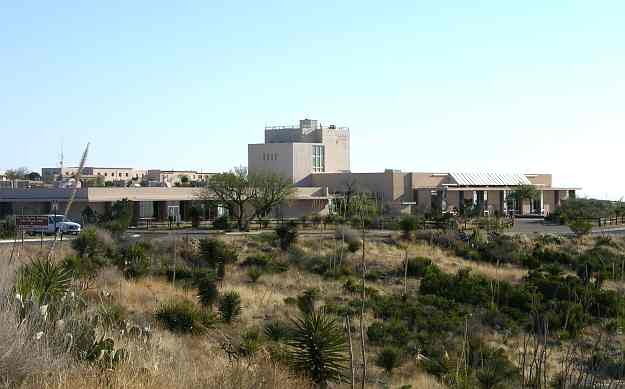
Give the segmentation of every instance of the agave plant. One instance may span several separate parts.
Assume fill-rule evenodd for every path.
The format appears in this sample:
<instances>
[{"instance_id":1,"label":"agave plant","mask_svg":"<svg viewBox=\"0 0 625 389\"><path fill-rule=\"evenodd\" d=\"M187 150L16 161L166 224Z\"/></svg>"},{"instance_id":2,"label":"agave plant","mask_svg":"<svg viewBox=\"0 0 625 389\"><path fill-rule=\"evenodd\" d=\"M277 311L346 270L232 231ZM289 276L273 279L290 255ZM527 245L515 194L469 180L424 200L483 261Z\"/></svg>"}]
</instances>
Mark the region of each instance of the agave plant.
<instances>
[{"instance_id":1,"label":"agave plant","mask_svg":"<svg viewBox=\"0 0 625 389\"><path fill-rule=\"evenodd\" d=\"M41 305L47 304L61 298L69 289L72 281L70 272L66 270L62 264L55 263L48 259L44 259L38 258L28 264L22 266L18 271L15 289L16 294L25 297L30 297L36 302Z\"/></svg>"},{"instance_id":2,"label":"agave plant","mask_svg":"<svg viewBox=\"0 0 625 389\"><path fill-rule=\"evenodd\" d=\"M328 382L335 382L343 379L347 379L344 373L347 359L347 342L341 325L333 318L320 311L316 310L292 320L293 325L288 342L289 349L288 356L289 363L294 370L299 371L307 375L321 387L326 387Z\"/></svg>"}]
</instances>

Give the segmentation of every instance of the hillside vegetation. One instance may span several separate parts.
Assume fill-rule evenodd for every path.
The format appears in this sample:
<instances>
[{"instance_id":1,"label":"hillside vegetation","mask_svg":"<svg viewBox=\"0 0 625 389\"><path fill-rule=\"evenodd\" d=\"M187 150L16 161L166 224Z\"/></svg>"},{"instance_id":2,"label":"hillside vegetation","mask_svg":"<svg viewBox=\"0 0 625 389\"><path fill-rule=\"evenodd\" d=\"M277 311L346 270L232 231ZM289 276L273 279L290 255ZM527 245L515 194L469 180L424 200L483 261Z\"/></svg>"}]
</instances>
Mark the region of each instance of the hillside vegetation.
<instances>
[{"instance_id":1,"label":"hillside vegetation","mask_svg":"<svg viewBox=\"0 0 625 389\"><path fill-rule=\"evenodd\" d=\"M29 246L0 248L0 385L9 388L272 388L345 387L405 388L618 388L625 377L625 357L623 353L625 240L605 237L516 236L480 231L468 234L451 231L422 230L375 237L343 225L324 233L301 236L295 226L286 224L274 231L259 234L219 235L211 237L134 239L87 227L75 241L58 246L54 252Z\"/></svg>"}]
</instances>

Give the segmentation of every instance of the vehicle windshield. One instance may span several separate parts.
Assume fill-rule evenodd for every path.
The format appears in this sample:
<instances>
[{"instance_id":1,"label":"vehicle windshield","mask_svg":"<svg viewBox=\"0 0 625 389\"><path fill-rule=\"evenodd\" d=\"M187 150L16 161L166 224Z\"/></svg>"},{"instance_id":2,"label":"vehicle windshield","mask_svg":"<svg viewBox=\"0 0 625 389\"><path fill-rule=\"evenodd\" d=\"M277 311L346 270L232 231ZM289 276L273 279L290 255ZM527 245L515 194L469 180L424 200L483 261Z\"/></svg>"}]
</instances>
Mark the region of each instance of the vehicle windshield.
<instances>
[{"instance_id":1,"label":"vehicle windshield","mask_svg":"<svg viewBox=\"0 0 625 389\"><path fill-rule=\"evenodd\" d=\"M59 222L64 222L65 220L63 215L59 215L61 216L53 216L53 220L58 223Z\"/></svg>"}]
</instances>

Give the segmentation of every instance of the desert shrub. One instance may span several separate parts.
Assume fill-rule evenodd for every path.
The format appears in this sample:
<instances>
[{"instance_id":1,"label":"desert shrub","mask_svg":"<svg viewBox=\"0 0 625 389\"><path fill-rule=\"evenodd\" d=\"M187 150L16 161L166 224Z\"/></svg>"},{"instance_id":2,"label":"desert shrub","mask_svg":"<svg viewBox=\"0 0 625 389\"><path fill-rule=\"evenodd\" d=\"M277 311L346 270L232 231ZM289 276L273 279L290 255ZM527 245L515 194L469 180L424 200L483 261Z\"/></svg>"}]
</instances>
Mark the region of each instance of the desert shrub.
<instances>
[{"instance_id":1,"label":"desert shrub","mask_svg":"<svg viewBox=\"0 0 625 389\"><path fill-rule=\"evenodd\" d=\"M529 250L529 246L516 237L500 234L495 234L493 238L487 241L481 241L481 243L475 243L480 254L480 258L485 261L496 263L507 263L522 264L524 258L531 254Z\"/></svg>"},{"instance_id":2,"label":"desert shrub","mask_svg":"<svg viewBox=\"0 0 625 389\"><path fill-rule=\"evenodd\" d=\"M256 283L260 278L263 274L263 270L260 267L256 266L252 266L247 269L247 274L250 279L251 283Z\"/></svg>"},{"instance_id":3,"label":"desert shrub","mask_svg":"<svg viewBox=\"0 0 625 389\"><path fill-rule=\"evenodd\" d=\"M211 314L198 308L193 302L185 299L172 299L167 302L161 304L157 309L155 313L155 318L170 331L180 333L190 333L199 334L203 332L214 324L214 320Z\"/></svg>"},{"instance_id":4,"label":"desert shrub","mask_svg":"<svg viewBox=\"0 0 625 389\"><path fill-rule=\"evenodd\" d=\"M540 263L554 263L567 266L574 265L576 264L577 260L576 256L559 248L551 246L543 246L539 245L534 249L533 254L534 258Z\"/></svg>"},{"instance_id":5,"label":"desert shrub","mask_svg":"<svg viewBox=\"0 0 625 389\"><path fill-rule=\"evenodd\" d=\"M478 351L476 361L478 366L476 373L476 378L481 388L486 389L491 389L500 387L507 382L513 382L518 376L518 369L506 358L504 349L493 349L485 346L481 346Z\"/></svg>"},{"instance_id":6,"label":"desert shrub","mask_svg":"<svg viewBox=\"0 0 625 389\"><path fill-rule=\"evenodd\" d=\"M234 248L217 239L202 239L200 242L200 258L211 266L216 267L218 263L230 264L235 263L238 259L238 254Z\"/></svg>"},{"instance_id":7,"label":"desert shrub","mask_svg":"<svg viewBox=\"0 0 625 389\"><path fill-rule=\"evenodd\" d=\"M411 233L416 230L418 222L416 217L412 216L404 216L400 219L399 224L400 228L402 232L403 238L407 239L411 238Z\"/></svg>"},{"instance_id":8,"label":"desert shrub","mask_svg":"<svg viewBox=\"0 0 625 389\"><path fill-rule=\"evenodd\" d=\"M219 230L223 230L228 231L232 229L232 224L230 219L228 215L224 215L217 218L213 221L213 228Z\"/></svg>"},{"instance_id":9,"label":"desert shrub","mask_svg":"<svg viewBox=\"0 0 625 389\"><path fill-rule=\"evenodd\" d=\"M89 257L82 257L75 255L70 255L65 257L61 263L63 267L71 276L74 280L89 280L95 277L98 270L103 264L96 259Z\"/></svg>"},{"instance_id":10,"label":"desert shrub","mask_svg":"<svg viewBox=\"0 0 625 389\"><path fill-rule=\"evenodd\" d=\"M362 285L361 280L357 280L353 278L348 278L343 285L343 289L347 292L354 294L362 294ZM365 286L365 292L367 296L375 296L379 295L379 291L372 287Z\"/></svg>"},{"instance_id":11,"label":"desert shrub","mask_svg":"<svg viewBox=\"0 0 625 389\"><path fill-rule=\"evenodd\" d=\"M355 299L349 299L346 301L339 300L337 301L331 301L324 304L323 308L326 313L331 314L340 317L345 317L345 315L356 316L360 311L360 302Z\"/></svg>"},{"instance_id":12,"label":"desert shrub","mask_svg":"<svg viewBox=\"0 0 625 389\"><path fill-rule=\"evenodd\" d=\"M290 336L290 328L288 324L282 321L272 321L265 324L264 328L264 332L268 339L273 341L278 342L285 340Z\"/></svg>"},{"instance_id":13,"label":"desert shrub","mask_svg":"<svg viewBox=\"0 0 625 389\"><path fill-rule=\"evenodd\" d=\"M592 223L582 220L576 219L578 220L573 220L568 222L567 224L569 227L577 237L579 237L587 235L591 232L593 226Z\"/></svg>"},{"instance_id":14,"label":"desert shrub","mask_svg":"<svg viewBox=\"0 0 625 389\"><path fill-rule=\"evenodd\" d=\"M317 288L308 288L297 297L297 305L300 311L304 314L309 314L313 312L316 308L317 303L320 298L320 290Z\"/></svg>"},{"instance_id":15,"label":"desert shrub","mask_svg":"<svg viewBox=\"0 0 625 389\"><path fill-rule=\"evenodd\" d=\"M348 242L348 246L347 248L350 253L354 253L358 251L362 246L362 243L359 241L350 241Z\"/></svg>"},{"instance_id":16,"label":"desert shrub","mask_svg":"<svg viewBox=\"0 0 625 389\"><path fill-rule=\"evenodd\" d=\"M252 356L256 354L263 342L262 334L258 328L252 328L244 331L241 336L240 353L245 356Z\"/></svg>"},{"instance_id":17,"label":"desert shrub","mask_svg":"<svg viewBox=\"0 0 625 389\"><path fill-rule=\"evenodd\" d=\"M264 268L268 267L272 260L272 259L271 255L266 254L262 253L259 253L248 257L243 261L242 265L247 266L255 266Z\"/></svg>"},{"instance_id":18,"label":"desert shrub","mask_svg":"<svg viewBox=\"0 0 625 389\"><path fill-rule=\"evenodd\" d=\"M87 227L81 231L76 239L72 240L71 245L73 249L77 251L78 255L82 257L98 258L105 257L111 257L114 255L115 247L115 243L108 231L93 227Z\"/></svg>"},{"instance_id":19,"label":"desert shrub","mask_svg":"<svg viewBox=\"0 0 625 389\"><path fill-rule=\"evenodd\" d=\"M391 371L400 366L401 360L401 351L396 348L391 346L387 346L382 349L376 356L375 363L378 367L382 368L389 376L393 372Z\"/></svg>"},{"instance_id":20,"label":"desert shrub","mask_svg":"<svg viewBox=\"0 0 625 389\"><path fill-rule=\"evenodd\" d=\"M219 301L219 305L218 310L220 314L222 320L227 323L230 323L235 320L240 316L242 308L241 305L241 299L239 293L235 291L231 291L224 294Z\"/></svg>"},{"instance_id":21,"label":"desert shrub","mask_svg":"<svg viewBox=\"0 0 625 389\"><path fill-rule=\"evenodd\" d=\"M378 269L372 269L368 270L366 275L365 278L366 280L374 282L377 281L384 279L386 276L385 272L382 271Z\"/></svg>"},{"instance_id":22,"label":"desert shrub","mask_svg":"<svg viewBox=\"0 0 625 389\"><path fill-rule=\"evenodd\" d=\"M288 223L284 223L280 225L276 228L275 232L278 238L280 247L283 251L287 251L292 244L296 242L298 235L297 226L293 221Z\"/></svg>"},{"instance_id":23,"label":"desert shrub","mask_svg":"<svg viewBox=\"0 0 625 389\"><path fill-rule=\"evenodd\" d=\"M146 252L150 246L143 242L138 242L130 245L120 250L120 255L117 261L119 269L123 271L125 276L129 278L138 278L146 275L150 271L151 261Z\"/></svg>"},{"instance_id":24,"label":"desert shrub","mask_svg":"<svg viewBox=\"0 0 625 389\"><path fill-rule=\"evenodd\" d=\"M246 260L241 264L244 266L255 267L264 272L271 273L278 273L283 272L288 270L288 263L284 261L280 261L273 258L271 255L267 254L260 253L246 258Z\"/></svg>"},{"instance_id":25,"label":"desert shrub","mask_svg":"<svg viewBox=\"0 0 625 389\"><path fill-rule=\"evenodd\" d=\"M288 361L293 369L310 377L313 381L321 386L325 386L329 382L336 382L347 378L344 373L347 360L347 341L341 324L335 319L319 311L315 311L292 320L293 327L288 344Z\"/></svg>"},{"instance_id":26,"label":"desert shrub","mask_svg":"<svg viewBox=\"0 0 625 389\"><path fill-rule=\"evenodd\" d=\"M460 269L455 276L444 273L437 268L430 266L426 271L425 275L421 281L420 289L420 293L425 294L431 294L444 297L458 302L476 305L481 304L488 304L491 299L491 284L486 278L478 275L472 275L469 269Z\"/></svg>"},{"instance_id":27,"label":"desert shrub","mask_svg":"<svg viewBox=\"0 0 625 389\"><path fill-rule=\"evenodd\" d=\"M338 278L351 275L352 271L350 264L345 261L340 262L333 258L325 256L317 256L305 258L304 265L306 270L312 273L318 274L324 277L333 278Z\"/></svg>"},{"instance_id":28,"label":"desert shrub","mask_svg":"<svg viewBox=\"0 0 625 389\"><path fill-rule=\"evenodd\" d=\"M31 298L38 304L43 305L51 303L59 300L67 293L71 286L71 273L65 269L62 263L55 263L47 259L37 258L30 263L22 265L17 271L15 287L15 291L24 299Z\"/></svg>"},{"instance_id":29,"label":"desert shrub","mask_svg":"<svg viewBox=\"0 0 625 389\"><path fill-rule=\"evenodd\" d=\"M417 257L413 258L409 258L407 265L407 275L413 277L423 277L427 269L432 263L431 259L424 257ZM405 269L402 269L402 274Z\"/></svg>"},{"instance_id":30,"label":"desert shrub","mask_svg":"<svg viewBox=\"0 0 625 389\"><path fill-rule=\"evenodd\" d=\"M108 302L102 302L96 306L96 315L97 323L106 329L110 329L121 324L126 319L127 315L126 309L121 305L116 303Z\"/></svg>"}]
</instances>

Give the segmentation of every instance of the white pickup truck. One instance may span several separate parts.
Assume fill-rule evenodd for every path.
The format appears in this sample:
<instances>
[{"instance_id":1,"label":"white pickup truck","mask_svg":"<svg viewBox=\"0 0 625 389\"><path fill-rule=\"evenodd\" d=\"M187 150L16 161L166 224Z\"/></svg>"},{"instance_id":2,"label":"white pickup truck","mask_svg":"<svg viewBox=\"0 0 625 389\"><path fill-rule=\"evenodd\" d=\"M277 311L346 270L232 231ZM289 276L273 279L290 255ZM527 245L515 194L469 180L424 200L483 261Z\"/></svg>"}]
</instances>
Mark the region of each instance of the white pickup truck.
<instances>
[{"instance_id":1,"label":"white pickup truck","mask_svg":"<svg viewBox=\"0 0 625 389\"><path fill-rule=\"evenodd\" d=\"M32 233L38 233L53 234L58 231L64 234L79 234L81 230L81 225L70 220L65 218L63 215L45 215L42 217L47 217L47 226L37 226L32 228Z\"/></svg>"}]
</instances>

